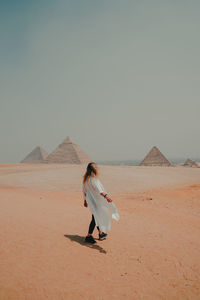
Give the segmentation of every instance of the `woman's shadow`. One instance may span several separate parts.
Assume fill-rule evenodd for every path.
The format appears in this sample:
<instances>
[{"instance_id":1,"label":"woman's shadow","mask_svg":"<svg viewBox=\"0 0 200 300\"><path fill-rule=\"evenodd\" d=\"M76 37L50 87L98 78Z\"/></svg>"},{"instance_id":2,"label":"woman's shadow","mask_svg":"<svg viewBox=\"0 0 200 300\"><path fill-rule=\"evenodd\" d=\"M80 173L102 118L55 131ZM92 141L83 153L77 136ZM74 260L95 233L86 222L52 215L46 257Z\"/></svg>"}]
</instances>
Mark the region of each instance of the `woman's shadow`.
<instances>
[{"instance_id":1,"label":"woman's shadow","mask_svg":"<svg viewBox=\"0 0 200 300\"><path fill-rule=\"evenodd\" d=\"M73 242L76 242L83 246L84 246L94 249L98 250L100 253L104 253L104 254L108 253L100 246L95 244L89 244L85 242L85 237L77 235L71 235L65 234L64 236L69 239Z\"/></svg>"}]
</instances>

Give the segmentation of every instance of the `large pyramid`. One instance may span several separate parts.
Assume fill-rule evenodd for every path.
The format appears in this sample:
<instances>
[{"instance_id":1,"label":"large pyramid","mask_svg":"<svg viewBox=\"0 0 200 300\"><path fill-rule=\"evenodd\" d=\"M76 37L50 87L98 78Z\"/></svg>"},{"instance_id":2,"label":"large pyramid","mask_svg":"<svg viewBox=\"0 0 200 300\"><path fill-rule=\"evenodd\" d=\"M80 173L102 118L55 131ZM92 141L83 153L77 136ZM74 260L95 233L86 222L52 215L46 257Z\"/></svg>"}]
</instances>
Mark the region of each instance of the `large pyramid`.
<instances>
[{"instance_id":1,"label":"large pyramid","mask_svg":"<svg viewBox=\"0 0 200 300\"><path fill-rule=\"evenodd\" d=\"M156 146L154 146L147 155L144 159L140 164L140 166L171 166L171 164L166 158L160 151Z\"/></svg>"},{"instance_id":2,"label":"large pyramid","mask_svg":"<svg viewBox=\"0 0 200 300\"><path fill-rule=\"evenodd\" d=\"M183 165L183 166L194 167L199 167L199 166L195 161L188 159L187 159Z\"/></svg>"},{"instance_id":3,"label":"large pyramid","mask_svg":"<svg viewBox=\"0 0 200 300\"><path fill-rule=\"evenodd\" d=\"M77 164L88 163L90 160L90 158L80 149L78 145L77 145L68 137L50 154L49 154L45 161L47 163L60 163Z\"/></svg>"},{"instance_id":4,"label":"large pyramid","mask_svg":"<svg viewBox=\"0 0 200 300\"><path fill-rule=\"evenodd\" d=\"M48 154L45 150L38 146L39 147L37 147L24 158L21 162L22 163L28 163L32 164L37 163L44 163L44 161L48 155Z\"/></svg>"}]
</instances>

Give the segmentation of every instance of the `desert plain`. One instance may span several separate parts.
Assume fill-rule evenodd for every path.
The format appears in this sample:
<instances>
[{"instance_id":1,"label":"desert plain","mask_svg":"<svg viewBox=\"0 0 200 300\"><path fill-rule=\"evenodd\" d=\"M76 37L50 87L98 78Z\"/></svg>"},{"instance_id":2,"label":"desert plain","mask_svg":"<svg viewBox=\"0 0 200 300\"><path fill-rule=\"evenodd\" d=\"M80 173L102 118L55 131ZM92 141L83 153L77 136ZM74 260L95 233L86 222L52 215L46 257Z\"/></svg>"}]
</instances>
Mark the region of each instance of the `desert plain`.
<instances>
[{"instance_id":1,"label":"desert plain","mask_svg":"<svg viewBox=\"0 0 200 300\"><path fill-rule=\"evenodd\" d=\"M84 299L93 300L129 299L198 300L200 299L200 168L170 167L99 166L100 178L104 186L118 208L120 218L119 222L112 220L112 227L105 241L99 241L94 245L89 245L83 242L91 219L90 209L83 207L82 186L82 177L85 169L85 165L58 165L40 164L36 165L22 164L1 164L0 170L0 300L46 300ZM96 228L93 237L98 237Z\"/></svg>"}]
</instances>

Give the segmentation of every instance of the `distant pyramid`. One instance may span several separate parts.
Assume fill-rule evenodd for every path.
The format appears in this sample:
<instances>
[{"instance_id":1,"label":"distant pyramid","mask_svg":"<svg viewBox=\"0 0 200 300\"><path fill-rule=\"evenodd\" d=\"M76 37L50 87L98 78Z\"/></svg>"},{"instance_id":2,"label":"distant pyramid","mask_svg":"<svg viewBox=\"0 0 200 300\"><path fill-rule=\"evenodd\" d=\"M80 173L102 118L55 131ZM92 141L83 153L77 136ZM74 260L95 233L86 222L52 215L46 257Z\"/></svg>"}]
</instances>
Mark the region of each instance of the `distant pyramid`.
<instances>
[{"instance_id":1,"label":"distant pyramid","mask_svg":"<svg viewBox=\"0 0 200 300\"><path fill-rule=\"evenodd\" d=\"M140 166L171 166L171 164L166 158L160 151L157 147L154 146L147 155L144 159L140 164Z\"/></svg>"},{"instance_id":2,"label":"distant pyramid","mask_svg":"<svg viewBox=\"0 0 200 300\"><path fill-rule=\"evenodd\" d=\"M68 137L50 154L49 154L45 160L46 163L60 163L77 164L88 163L90 160L90 158L80 149L78 145L77 145Z\"/></svg>"},{"instance_id":3,"label":"distant pyramid","mask_svg":"<svg viewBox=\"0 0 200 300\"><path fill-rule=\"evenodd\" d=\"M38 146L22 160L21 163L28 163L32 164L37 163L44 163L45 158L49 155L48 154L45 150Z\"/></svg>"},{"instance_id":4,"label":"distant pyramid","mask_svg":"<svg viewBox=\"0 0 200 300\"><path fill-rule=\"evenodd\" d=\"M199 167L198 163L195 162L195 161L188 159L187 159L185 163L184 162L183 166L194 167Z\"/></svg>"}]
</instances>

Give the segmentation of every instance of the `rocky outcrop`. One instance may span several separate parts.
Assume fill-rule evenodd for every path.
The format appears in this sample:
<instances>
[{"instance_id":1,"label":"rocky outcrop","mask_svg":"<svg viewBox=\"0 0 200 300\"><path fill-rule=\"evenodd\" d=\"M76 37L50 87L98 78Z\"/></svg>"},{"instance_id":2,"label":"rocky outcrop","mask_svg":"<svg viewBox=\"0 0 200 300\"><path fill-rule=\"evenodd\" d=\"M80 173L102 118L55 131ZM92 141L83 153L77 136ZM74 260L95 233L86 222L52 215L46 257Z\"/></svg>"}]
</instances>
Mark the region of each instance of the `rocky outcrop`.
<instances>
[{"instance_id":1,"label":"rocky outcrop","mask_svg":"<svg viewBox=\"0 0 200 300\"><path fill-rule=\"evenodd\" d=\"M197 163L194 161L190 159L187 159L183 165L183 166L192 167L199 167L198 163Z\"/></svg>"}]
</instances>

